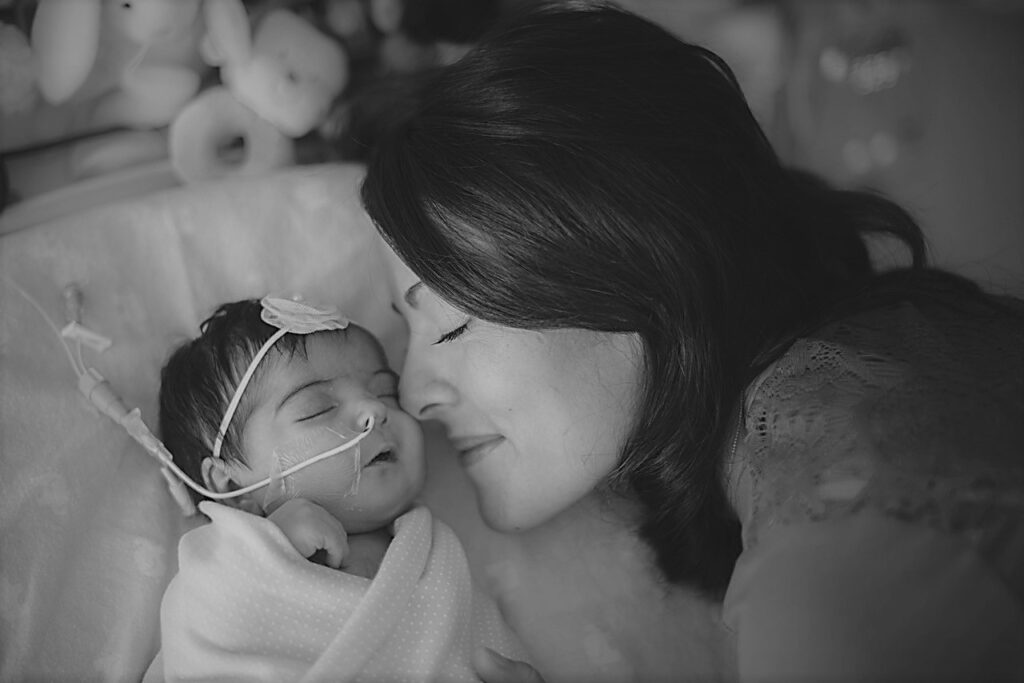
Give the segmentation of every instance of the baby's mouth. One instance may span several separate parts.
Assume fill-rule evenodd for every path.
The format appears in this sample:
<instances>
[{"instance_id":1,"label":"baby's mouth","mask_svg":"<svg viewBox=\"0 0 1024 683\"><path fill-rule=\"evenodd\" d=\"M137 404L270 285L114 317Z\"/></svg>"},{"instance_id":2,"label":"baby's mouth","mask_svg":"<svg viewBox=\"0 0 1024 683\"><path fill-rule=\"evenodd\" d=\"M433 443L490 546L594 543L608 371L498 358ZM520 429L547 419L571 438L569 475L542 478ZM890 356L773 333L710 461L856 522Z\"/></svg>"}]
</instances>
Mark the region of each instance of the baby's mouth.
<instances>
[{"instance_id":1,"label":"baby's mouth","mask_svg":"<svg viewBox=\"0 0 1024 683\"><path fill-rule=\"evenodd\" d=\"M395 462L397 461L397 455L392 447L385 447L374 456L363 468L367 468L379 465Z\"/></svg>"}]
</instances>

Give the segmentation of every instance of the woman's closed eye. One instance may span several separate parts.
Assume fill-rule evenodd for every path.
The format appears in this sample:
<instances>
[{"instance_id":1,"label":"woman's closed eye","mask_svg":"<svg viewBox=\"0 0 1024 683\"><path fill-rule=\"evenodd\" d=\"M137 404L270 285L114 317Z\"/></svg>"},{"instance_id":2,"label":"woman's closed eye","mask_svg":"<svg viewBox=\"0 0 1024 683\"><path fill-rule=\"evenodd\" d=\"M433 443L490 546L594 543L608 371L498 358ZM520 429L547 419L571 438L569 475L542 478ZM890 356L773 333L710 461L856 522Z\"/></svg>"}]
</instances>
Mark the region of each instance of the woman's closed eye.
<instances>
[{"instance_id":1,"label":"woman's closed eye","mask_svg":"<svg viewBox=\"0 0 1024 683\"><path fill-rule=\"evenodd\" d=\"M470 321L467 322L440 336L437 341L434 342L434 345L450 342L456 339L466 332Z\"/></svg>"}]
</instances>

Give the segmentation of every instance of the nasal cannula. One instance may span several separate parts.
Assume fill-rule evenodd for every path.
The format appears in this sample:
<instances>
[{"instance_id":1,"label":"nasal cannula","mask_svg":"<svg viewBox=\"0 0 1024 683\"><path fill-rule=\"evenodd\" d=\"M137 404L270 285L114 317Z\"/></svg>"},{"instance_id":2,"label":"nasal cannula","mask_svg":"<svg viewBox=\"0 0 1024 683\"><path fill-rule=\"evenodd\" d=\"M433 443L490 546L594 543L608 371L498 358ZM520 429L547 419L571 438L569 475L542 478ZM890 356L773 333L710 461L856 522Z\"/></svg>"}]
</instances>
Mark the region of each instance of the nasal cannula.
<instances>
[{"instance_id":1,"label":"nasal cannula","mask_svg":"<svg viewBox=\"0 0 1024 683\"><path fill-rule=\"evenodd\" d=\"M38 312L57 336L78 379L77 388L98 410L120 426L152 456L160 462L162 475L166 479L173 497L186 515L195 514L196 509L183 484L200 494L214 500L228 499L250 493L313 464L351 448L372 432L375 423L371 415L363 430L350 440L251 485L229 491L213 491L196 482L178 467L164 445L150 430L142 419L140 408L128 409L108 381L95 368L85 366L82 355L82 343L101 352L110 345L111 341L81 325L82 294L76 285L69 285L61 292L65 305L66 327L61 331L34 298L7 276L0 274L2 278ZM64 339L75 339L77 354L72 353Z\"/></svg>"}]
</instances>

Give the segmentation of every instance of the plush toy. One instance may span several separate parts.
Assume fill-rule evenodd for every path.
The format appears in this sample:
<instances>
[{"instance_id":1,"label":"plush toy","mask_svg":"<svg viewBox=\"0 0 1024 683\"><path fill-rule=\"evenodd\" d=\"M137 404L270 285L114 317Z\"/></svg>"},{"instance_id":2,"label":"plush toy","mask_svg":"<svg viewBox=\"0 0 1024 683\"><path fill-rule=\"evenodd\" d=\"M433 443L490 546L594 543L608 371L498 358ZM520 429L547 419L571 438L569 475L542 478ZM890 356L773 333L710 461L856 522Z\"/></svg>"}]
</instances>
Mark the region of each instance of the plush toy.
<instances>
[{"instance_id":1,"label":"plush toy","mask_svg":"<svg viewBox=\"0 0 1024 683\"><path fill-rule=\"evenodd\" d=\"M140 128L160 127L170 122L182 107L199 89L203 65L198 53L198 43L202 33L202 17L199 11L200 0L39 0L32 25L30 42L35 59L38 87L44 99L54 105L70 102L91 104L90 122L95 126L124 125Z\"/></svg>"},{"instance_id":2,"label":"plush toy","mask_svg":"<svg viewBox=\"0 0 1024 683\"><path fill-rule=\"evenodd\" d=\"M207 0L204 6L207 34L200 47L204 60L218 67L223 85L210 89L188 105L170 126L171 164L186 183L233 174L252 174L293 162L292 139L306 135L322 122L335 99L348 83L348 57L340 44L291 11L276 8L264 15L253 34L249 17L241 0Z\"/></svg>"},{"instance_id":3,"label":"plush toy","mask_svg":"<svg viewBox=\"0 0 1024 683\"><path fill-rule=\"evenodd\" d=\"M27 37L15 26L0 22L0 115L8 115L27 112L34 106L37 96L31 49Z\"/></svg>"},{"instance_id":4,"label":"plush toy","mask_svg":"<svg viewBox=\"0 0 1024 683\"><path fill-rule=\"evenodd\" d=\"M222 83L244 104L290 137L299 137L309 132L324 118L334 98L341 92L348 80L348 62L346 53L339 44L319 31L310 23L292 12L281 9L271 11L259 22L255 35L251 35L247 14L241 0L207 0L206 9L208 33L203 45L203 54L209 63L219 66Z\"/></svg>"}]
</instances>

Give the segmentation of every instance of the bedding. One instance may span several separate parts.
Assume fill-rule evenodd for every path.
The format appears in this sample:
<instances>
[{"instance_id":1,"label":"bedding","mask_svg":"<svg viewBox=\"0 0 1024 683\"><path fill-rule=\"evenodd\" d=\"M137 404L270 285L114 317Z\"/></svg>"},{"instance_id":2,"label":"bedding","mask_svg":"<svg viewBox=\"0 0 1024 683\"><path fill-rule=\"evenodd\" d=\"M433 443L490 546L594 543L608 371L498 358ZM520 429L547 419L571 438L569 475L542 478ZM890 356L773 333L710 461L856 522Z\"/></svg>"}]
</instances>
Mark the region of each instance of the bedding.
<instances>
[{"instance_id":1,"label":"bedding","mask_svg":"<svg viewBox=\"0 0 1024 683\"><path fill-rule=\"evenodd\" d=\"M179 548L180 569L165 594L161 616L164 649L145 681L214 680L235 678L272 683L285 680L322 681L477 681L470 664L474 647L485 645L516 659L526 659L493 602L473 589L465 552L451 528L433 517L427 508L419 505L395 520L394 537L373 580L309 562L296 551L278 527L271 521L218 503L204 502L199 505L212 521L184 535Z\"/></svg>"}]
</instances>

